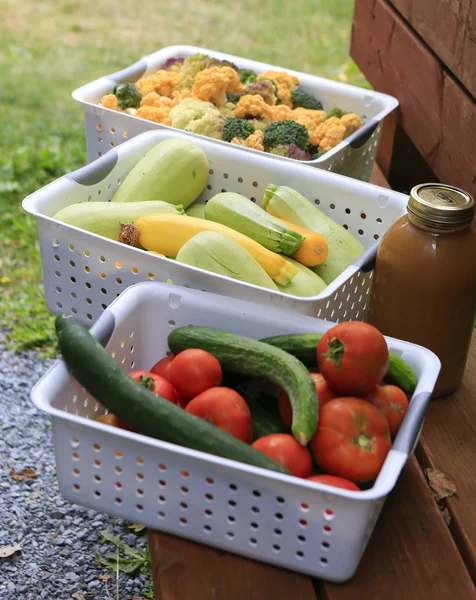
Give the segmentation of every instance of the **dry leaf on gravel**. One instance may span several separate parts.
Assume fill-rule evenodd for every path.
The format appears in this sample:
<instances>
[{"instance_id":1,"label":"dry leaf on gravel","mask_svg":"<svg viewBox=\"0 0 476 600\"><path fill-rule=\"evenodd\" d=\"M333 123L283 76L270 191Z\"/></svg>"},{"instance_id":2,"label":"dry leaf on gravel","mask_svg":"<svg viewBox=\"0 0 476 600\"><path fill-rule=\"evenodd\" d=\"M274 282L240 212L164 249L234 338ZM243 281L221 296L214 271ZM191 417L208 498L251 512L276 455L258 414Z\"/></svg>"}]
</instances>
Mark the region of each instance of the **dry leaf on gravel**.
<instances>
[{"instance_id":1,"label":"dry leaf on gravel","mask_svg":"<svg viewBox=\"0 0 476 600\"><path fill-rule=\"evenodd\" d=\"M86 600L85 596L81 595L78 593L73 593L72 596L73 599L78 600Z\"/></svg>"},{"instance_id":2,"label":"dry leaf on gravel","mask_svg":"<svg viewBox=\"0 0 476 600\"><path fill-rule=\"evenodd\" d=\"M141 524L135 523L132 524L127 526L128 528L138 533L142 532L145 528L145 526Z\"/></svg>"},{"instance_id":3,"label":"dry leaf on gravel","mask_svg":"<svg viewBox=\"0 0 476 600\"><path fill-rule=\"evenodd\" d=\"M10 556L22 550L22 546L19 544L17 544L13 546L6 546L0 547L0 558L5 558Z\"/></svg>"},{"instance_id":4,"label":"dry leaf on gravel","mask_svg":"<svg viewBox=\"0 0 476 600\"><path fill-rule=\"evenodd\" d=\"M9 471L9 476L14 479L18 481L22 481L25 479L34 479L37 477L37 473L30 468L28 467L24 469L23 473L20 474L16 473L14 468L12 467Z\"/></svg>"},{"instance_id":5,"label":"dry leaf on gravel","mask_svg":"<svg viewBox=\"0 0 476 600\"><path fill-rule=\"evenodd\" d=\"M456 495L457 491L455 483L445 474L435 469L427 468L424 473L428 481L431 493L437 502L441 502L444 499Z\"/></svg>"},{"instance_id":6,"label":"dry leaf on gravel","mask_svg":"<svg viewBox=\"0 0 476 600\"><path fill-rule=\"evenodd\" d=\"M99 575L98 579L102 580L103 581L108 581L112 579L112 576L110 575Z\"/></svg>"}]
</instances>

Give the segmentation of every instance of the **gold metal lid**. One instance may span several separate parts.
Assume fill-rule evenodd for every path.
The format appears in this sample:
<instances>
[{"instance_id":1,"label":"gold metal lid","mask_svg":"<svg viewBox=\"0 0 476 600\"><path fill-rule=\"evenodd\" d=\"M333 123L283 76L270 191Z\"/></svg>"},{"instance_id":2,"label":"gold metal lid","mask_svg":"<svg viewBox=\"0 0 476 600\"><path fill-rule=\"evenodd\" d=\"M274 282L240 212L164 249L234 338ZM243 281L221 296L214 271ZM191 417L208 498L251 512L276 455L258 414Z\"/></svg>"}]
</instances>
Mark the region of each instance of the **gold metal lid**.
<instances>
[{"instance_id":1,"label":"gold metal lid","mask_svg":"<svg viewBox=\"0 0 476 600\"><path fill-rule=\"evenodd\" d=\"M454 225L458 226L467 225L472 222L475 212L475 202L472 196L468 193L461 189L444 184L434 183L416 185L411 191L407 209L409 213L418 219L422 219L429 224L433 224L438 227L449 228Z\"/></svg>"}]
</instances>

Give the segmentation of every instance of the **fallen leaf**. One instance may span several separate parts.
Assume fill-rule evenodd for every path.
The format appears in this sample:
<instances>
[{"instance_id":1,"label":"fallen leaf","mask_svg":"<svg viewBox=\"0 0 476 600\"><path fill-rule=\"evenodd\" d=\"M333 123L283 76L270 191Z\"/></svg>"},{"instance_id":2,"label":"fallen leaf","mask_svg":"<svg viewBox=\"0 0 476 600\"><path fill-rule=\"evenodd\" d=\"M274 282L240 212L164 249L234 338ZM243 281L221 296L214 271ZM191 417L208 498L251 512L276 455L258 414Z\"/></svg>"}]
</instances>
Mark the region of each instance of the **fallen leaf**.
<instances>
[{"instance_id":1,"label":"fallen leaf","mask_svg":"<svg viewBox=\"0 0 476 600\"><path fill-rule=\"evenodd\" d=\"M146 598L142 596L134 595L132 598L132 600L147 600Z\"/></svg>"},{"instance_id":2,"label":"fallen leaf","mask_svg":"<svg viewBox=\"0 0 476 600\"><path fill-rule=\"evenodd\" d=\"M445 474L435 469L427 468L424 473L428 481L431 493L437 502L441 502L444 499L456 495L457 491L455 483Z\"/></svg>"},{"instance_id":3,"label":"fallen leaf","mask_svg":"<svg viewBox=\"0 0 476 600\"><path fill-rule=\"evenodd\" d=\"M37 477L37 473L30 468L28 467L24 469L23 473L20 474L15 472L15 471L14 467L10 468L9 473L10 477L18 481L22 481L25 479L29 478L34 479Z\"/></svg>"},{"instance_id":4,"label":"fallen leaf","mask_svg":"<svg viewBox=\"0 0 476 600\"><path fill-rule=\"evenodd\" d=\"M144 525L136 523L134 523L130 525L129 524L128 528L138 533L142 532L146 528Z\"/></svg>"},{"instance_id":5,"label":"fallen leaf","mask_svg":"<svg viewBox=\"0 0 476 600\"><path fill-rule=\"evenodd\" d=\"M5 558L10 556L22 550L22 546L19 544L17 544L13 546L6 546L0 547L0 558Z\"/></svg>"},{"instance_id":6,"label":"fallen leaf","mask_svg":"<svg viewBox=\"0 0 476 600\"><path fill-rule=\"evenodd\" d=\"M78 593L73 593L72 596L73 599L78 600L86 600L85 596L81 595ZM87 595L89 595L88 593Z\"/></svg>"},{"instance_id":7,"label":"fallen leaf","mask_svg":"<svg viewBox=\"0 0 476 600\"><path fill-rule=\"evenodd\" d=\"M103 581L108 581L112 579L112 576L110 575L99 575L99 577L98 578Z\"/></svg>"}]
</instances>

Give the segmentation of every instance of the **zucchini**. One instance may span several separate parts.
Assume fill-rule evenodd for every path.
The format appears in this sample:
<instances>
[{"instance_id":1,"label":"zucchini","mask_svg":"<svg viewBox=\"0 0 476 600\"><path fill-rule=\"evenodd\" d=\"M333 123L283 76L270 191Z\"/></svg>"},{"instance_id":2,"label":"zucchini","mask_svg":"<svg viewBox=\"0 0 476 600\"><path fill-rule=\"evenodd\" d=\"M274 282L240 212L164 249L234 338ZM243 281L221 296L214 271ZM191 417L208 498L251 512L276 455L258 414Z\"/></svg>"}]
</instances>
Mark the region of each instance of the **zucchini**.
<instances>
[{"instance_id":1,"label":"zucchini","mask_svg":"<svg viewBox=\"0 0 476 600\"><path fill-rule=\"evenodd\" d=\"M136 432L183 446L281 473L289 473L285 468L243 442L205 421L186 412L174 404L154 394L132 379L109 355L105 350L73 316L64 314L58 316L55 322L60 351L69 371L90 394L117 417L127 423Z\"/></svg>"},{"instance_id":2,"label":"zucchini","mask_svg":"<svg viewBox=\"0 0 476 600\"><path fill-rule=\"evenodd\" d=\"M57 220L74 226L92 233L117 241L121 230L121 223L128 223L150 214L163 213L169 213L183 216L184 212L182 205L175 205L160 201L144 201L124 204L108 202L87 202L77 203L66 207L57 212L53 218Z\"/></svg>"},{"instance_id":3,"label":"zucchini","mask_svg":"<svg viewBox=\"0 0 476 600\"><path fill-rule=\"evenodd\" d=\"M186 215L192 217L198 218L205 219L205 204L203 203L195 203L190 206L189 206L185 212Z\"/></svg>"},{"instance_id":4,"label":"zucchini","mask_svg":"<svg viewBox=\"0 0 476 600\"><path fill-rule=\"evenodd\" d=\"M296 357L305 365L310 368L317 366L317 360L316 349L322 335L318 334L292 334L266 338L261 341L283 350ZM384 379L386 383L398 386L409 396L414 393L417 383L417 378L415 372L399 357L389 350L389 367Z\"/></svg>"},{"instance_id":5,"label":"zucchini","mask_svg":"<svg viewBox=\"0 0 476 600\"><path fill-rule=\"evenodd\" d=\"M205 218L227 226L251 238L269 250L289 256L298 250L305 238L304 236L278 220L259 207L247 198L239 194L231 192L224 192L216 195L209 200L205 207Z\"/></svg>"},{"instance_id":6,"label":"zucchini","mask_svg":"<svg viewBox=\"0 0 476 600\"><path fill-rule=\"evenodd\" d=\"M130 202L160 199L175 205L180 204L186 209L201 193L207 184L209 172L209 165L207 157L200 146L188 140L176 138L163 141L152 148L131 170L113 197L111 202Z\"/></svg>"},{"instance_id":7,"label":"zucchini","mask_svg":"<svg viewBox=\"0 0 476 600\"><path fill-rule=\"evenodd\" d=\"M242 336L203 326L184 326L176 329L169 334L168 341L171 352L176 355L184 349L195 348L206 350L218 359L224 371L230 371L253 377L261 377L283 388L289 397L293 412L292 432L297 441L304 446L311 440L317 428L318 420L318 400L314 383L306 367L293 356L278 348Z\"/></svg>"},{"instance_id":8,"label":"zucchini","mask_svg":"<svg viewBox=\"0 0 476 600\"><path fill-rule=\"evenodd\" d=\"M325 282L315 273L310 269L297 261L289 257L285 259L297 268L298 272L293 279L289 282L287 286L282 286L277 284L278 289L283 293L298 297L310 297L319 295L326 287Z\"/></svg>"},{"instance_id":9,"label":"zucchini","mask_svg":"<svg viewBox=\"0 0 476 600\"><path fill-rule=\"evenodd\" d=\"M364 246L348 231L316 207L306 198L294 189L284 186L269 184L266 188L262 203L263 208L272 215L279 218L316 232L324 237L328 246L328 258L321 264L311 269L324 280L328 285L360 256L365 250Z\"/></svg>"}]
</instances>

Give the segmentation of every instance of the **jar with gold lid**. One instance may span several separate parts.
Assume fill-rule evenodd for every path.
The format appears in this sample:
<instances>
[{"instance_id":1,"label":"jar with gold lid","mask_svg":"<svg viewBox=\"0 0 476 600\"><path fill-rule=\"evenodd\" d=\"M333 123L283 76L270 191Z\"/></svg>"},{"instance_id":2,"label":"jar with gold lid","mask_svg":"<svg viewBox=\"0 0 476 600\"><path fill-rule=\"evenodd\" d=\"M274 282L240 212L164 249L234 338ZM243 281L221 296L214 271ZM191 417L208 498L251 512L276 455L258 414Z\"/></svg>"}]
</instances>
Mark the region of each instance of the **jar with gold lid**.
<instances>
[{"instance_id":1,"label":"jar with gold lid","mask_svg":"<svg viewBox=\"0 0 476 600\"><path fill-rule=\"evenodd\" d=\"M407 208L407 213L394 223L382 238L377 254L372 289L368 321L384 334L425 346L439 356L442 366L433 397L446 395L455 390L462 380L476 315L476 230L474 225L475 203L471 195L461 189L441 184L422 184L412 188Z\"/></svg>"}]
</instances>

